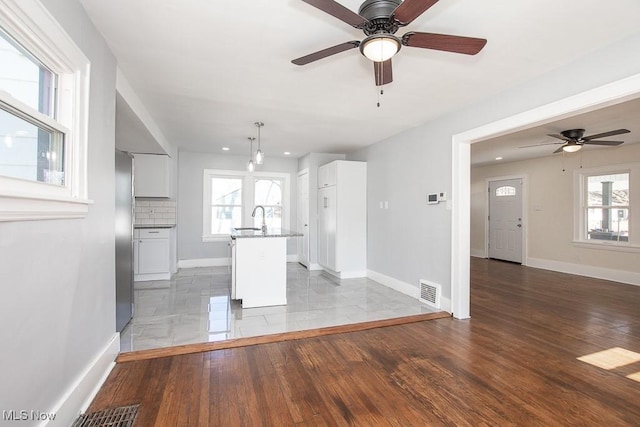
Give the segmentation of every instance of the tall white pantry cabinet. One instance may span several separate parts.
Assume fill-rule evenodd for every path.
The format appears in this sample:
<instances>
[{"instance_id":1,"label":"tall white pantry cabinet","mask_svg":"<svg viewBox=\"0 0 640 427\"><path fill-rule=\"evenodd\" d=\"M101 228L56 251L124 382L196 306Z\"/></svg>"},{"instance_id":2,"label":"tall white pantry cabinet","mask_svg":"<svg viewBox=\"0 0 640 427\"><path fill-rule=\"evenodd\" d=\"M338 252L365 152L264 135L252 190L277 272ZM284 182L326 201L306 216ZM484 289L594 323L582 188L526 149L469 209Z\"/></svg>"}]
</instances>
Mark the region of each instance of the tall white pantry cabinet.
<instances>
[{"instance_id":1,"label":"tall white pantry cabinet","mask_svg":"<svg viewBox=\"0 0 640 427\"><path fill-rule=\"evenodd\" d=\"M318 263L330 273L341 278L366 277L366 235L367 231L366 216L366 182L367 166L365 162L337 160L319 167L318 172Z\"/></svg>"}]
</instances>

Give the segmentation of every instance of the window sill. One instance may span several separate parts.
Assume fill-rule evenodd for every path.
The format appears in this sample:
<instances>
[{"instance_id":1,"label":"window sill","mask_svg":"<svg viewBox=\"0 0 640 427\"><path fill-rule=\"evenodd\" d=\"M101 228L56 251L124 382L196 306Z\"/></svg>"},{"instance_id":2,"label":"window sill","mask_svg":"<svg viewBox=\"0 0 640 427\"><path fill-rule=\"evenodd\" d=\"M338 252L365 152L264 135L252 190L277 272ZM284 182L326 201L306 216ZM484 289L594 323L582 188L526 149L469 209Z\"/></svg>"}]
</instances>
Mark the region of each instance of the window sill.
<instances>
[{"instance_id":1,"label":"window sill","mask_svg":"<svg viewBox=\"0 0 640 427\"><path fill-rule=\"evenodd\" d=\"M47 220L60 219L78 219L84 218L88 215L89 205L94 202L90 200L59 196L50 197L4 193L0 193L0 222L15 221Z\"/></svg>"},{"instance_id":2,"label":"window sill","mask_svg":"<svg viewBox=\"0 0 640 427\"><path fill-rule=\"evenodd\" d=\"M608 242L604 241L600 242L586 241L581 240L577 241L573 241L574 246L582 248L613 251L635 253L640 253L640 246L627 243L622 243Z\"/></svg>"}]
</instances>

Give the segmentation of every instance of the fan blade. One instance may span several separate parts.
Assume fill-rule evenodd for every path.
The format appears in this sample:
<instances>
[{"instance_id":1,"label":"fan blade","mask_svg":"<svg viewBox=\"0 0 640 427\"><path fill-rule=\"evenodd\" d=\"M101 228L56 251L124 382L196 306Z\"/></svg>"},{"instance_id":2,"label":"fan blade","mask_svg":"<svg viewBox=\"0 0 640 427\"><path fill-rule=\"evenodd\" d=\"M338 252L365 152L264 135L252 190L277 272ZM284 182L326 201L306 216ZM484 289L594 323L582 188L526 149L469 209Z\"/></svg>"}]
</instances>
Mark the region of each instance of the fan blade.
<instances>
[{"instance_id":1,"label":"fan blade","mask_svg":"<svg viewBox=\"0 0 640 427\"><path fill-rule=\"evenodd\" d=\"M560 139L567 142L573 141L571 139L567 138L562 135L558 134L548 134L546 135L555 138Z\"/></svg>"},{"instance_id":2,"label":"fan blade","mask_svg":"<svg viewBox=\"0 0 640 427\"><path fill-rule=\"evenodd\" d=\"M358 47L361 43L358 41L351 41L341 44L328 48L313 53L293 60L291 62L296 65L304 65L344 51Z\"/></svg>"},{"instance_id":3,"label":"fan blade","mask_svg":"<svg viewBox=\"0 0 640 427\"><path fill-rule=\"evenodd\" d=\"M486 45L487 40L483 39L459 36L429 33L414 32L410 32L403 35L402 40L403 45L414 47L439 50L470 55L476 55Z\"/></svg>"},{"instance_id":4,"label":"fan blade","mask_svg":"<svg viewBox=\"0 0 640 427\"><path fill-rule=\"evenodd\" d=\"M615 130L585 137L581 138L585 141L586 141L612 136L623 134L630 133L630 131L626 129L617 129L619 130Z\"/></svg>"},{"instance_id":5,"label":"fan blade","mask_svg":"<svg viewBox=\"0 0 640 427\"><path fill-rule=\"evenodd\" d=\"M554 151L553 154L559 153L563 151L564 145L563 146Z\"/></svg>"},{"instance_id":6,"label":"fan blade","mask_svg":"<svg viewBox=\"0 0 640 427\"><path fill-rule=\"evenodd\" d=\"M332 0L301 0L315 7L356 28L362 28L368 21L354 12L340 4Z\"/></svg>"},{"instance_id":7,"label":"fan blade","mask_svg":"<svg viewBox=\"0 0 640 427\"><path fill-rule=\"evenodd\" d=\"M517 147L520 148L528 148L540 146L554 145L561 144L565 144L562 142L553 142L549 143L543 143L530 145Z\"/></svg>"},{"instance_id":8,"label":"fan blade","mask_svg":"<svg viewBox=\"0 0 640 427\"><path fill-rule=\"evenodd\" d=\"M392 15L399 26L406 26L435 4L439 0L404 0L395 10Z\"/></svg>"},{"instance_id":9,"label":"fan blade","mask_svg":"<svg viewBox=\"0 0 640 427\"><path fill-rule=\"evenodd\" d=\"M583 144L587 145L593 145L612 146L616 146L620 145L624 143L623 141L607 141L601 140L599 141L584 141Z\"/></svg>"},{"instance_id":10,"label":"fan blade","mask_svg":"<svg viewBox=\"0 0 640 427\"><path fill-rule=\"evenodd\" d=\"M376 86L381 86L385 84L391 83L393 79L392 72L392 67L391 58L386 61L382 62L374 62L374 67Z\"/></svg>"}]
</instances>

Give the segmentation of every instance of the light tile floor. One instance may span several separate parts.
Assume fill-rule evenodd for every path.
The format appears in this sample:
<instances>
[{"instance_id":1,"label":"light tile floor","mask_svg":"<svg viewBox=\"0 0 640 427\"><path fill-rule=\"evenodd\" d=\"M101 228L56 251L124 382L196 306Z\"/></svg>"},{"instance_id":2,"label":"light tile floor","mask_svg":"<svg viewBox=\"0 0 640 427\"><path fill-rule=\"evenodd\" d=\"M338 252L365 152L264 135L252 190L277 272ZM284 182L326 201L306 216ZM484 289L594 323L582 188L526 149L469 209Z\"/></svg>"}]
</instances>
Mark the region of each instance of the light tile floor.
<instances>
[{"instance_id":1,"label":"light tile floor","mask_svg":"<svg viewBox=\"0 0 640 427\"><path fill-rule=\"evenodd\" d=\"M288 263L287 268L287 305L258 308L243 309L240 303L230 299L230 275L227 267L216 267L181 269L171 280L142 282L135 282L134 291L135 310L133 319L121 334L121 351L139 350L185 344L206 342L348 324L432 312L436 311L417 300L369 279L339 279L322 272L310 272L297 263Z\"/></svg>"}]
</instances>

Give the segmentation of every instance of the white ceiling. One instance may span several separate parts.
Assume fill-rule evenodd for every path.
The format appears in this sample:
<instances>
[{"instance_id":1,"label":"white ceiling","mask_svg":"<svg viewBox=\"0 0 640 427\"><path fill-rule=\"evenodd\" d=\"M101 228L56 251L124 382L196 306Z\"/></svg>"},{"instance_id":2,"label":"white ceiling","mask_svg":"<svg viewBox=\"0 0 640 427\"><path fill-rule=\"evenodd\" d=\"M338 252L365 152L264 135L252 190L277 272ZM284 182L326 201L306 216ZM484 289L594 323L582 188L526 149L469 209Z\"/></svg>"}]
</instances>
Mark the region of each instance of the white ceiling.
<instances>
[{"instance_id":1,"label":"white ceiling","mask_svg":"<svg viewBox=\"0 0 640 427\"><path fill-rule=\"evenodd\" d=\"M179 149L200 152L219 152L223 146L231 147L231 153L247 153L247 137L256 135L255 121L263 121L262 147L268 156L281 156L284 150L296 158L308 152L347 152L373 143L506 90L639 31L640 1L634 0L532 0L441 0L398 34L415 31L447 33L488 39L486 48L474 56L404 47L394 59L394 82L384 87L380 108L375 107L379 97L374 82L372 64L355 49L301 67L291 64L290 60L345 41L364 39L363 33L299 0L171 0L80 0L118 58L118 65L164 134ZM339 0L345 6L357 12L361 0ZM537 141L546 133L559 131L555 128L536 135ZM599 131L590 121L587 133Z\"/></svg>"}]
</instances>

